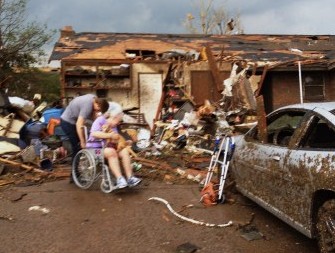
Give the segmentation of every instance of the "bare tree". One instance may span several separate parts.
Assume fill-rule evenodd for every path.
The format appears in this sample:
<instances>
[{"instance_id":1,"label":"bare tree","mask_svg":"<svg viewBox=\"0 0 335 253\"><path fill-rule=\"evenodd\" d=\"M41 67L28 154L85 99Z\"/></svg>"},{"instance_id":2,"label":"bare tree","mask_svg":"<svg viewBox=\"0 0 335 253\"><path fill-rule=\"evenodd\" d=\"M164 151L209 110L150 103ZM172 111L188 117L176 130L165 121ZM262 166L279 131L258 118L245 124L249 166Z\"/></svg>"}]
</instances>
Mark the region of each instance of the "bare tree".
<instances>
[{"instance_id":1,"label":"bare tree","mask_svg":"<svg viewBox=\"0 0 335 253\"><path fill-rule=\"evenodd\" d=\"M46 25L41 25L35 22L27 22L26 11L27 0L0 0L0 85L11 76L15 75L15 73L22 73L25 69L29 69L30 66L38 62L39 58L45 54L42 48L46 43L50 41L55 31L48 31Z\"/></svg>"},{"instance_id":2,"label":"bare tree","mask_svg":"<svg viewBox=\"0 0 335 253\"><path fill-rule=\"evenodd\" d=\"M243 33L243 29L240 21L239 14L235 15L234 17L230 16L228 11L226 9L224 4L219 6L218 7L214 6L214 0L194 0L194 3L198 12L196 16L191 13L188 13L184 21L184 25L190 33L198 34L224 34Z\"/></svg>"}]
</instances>

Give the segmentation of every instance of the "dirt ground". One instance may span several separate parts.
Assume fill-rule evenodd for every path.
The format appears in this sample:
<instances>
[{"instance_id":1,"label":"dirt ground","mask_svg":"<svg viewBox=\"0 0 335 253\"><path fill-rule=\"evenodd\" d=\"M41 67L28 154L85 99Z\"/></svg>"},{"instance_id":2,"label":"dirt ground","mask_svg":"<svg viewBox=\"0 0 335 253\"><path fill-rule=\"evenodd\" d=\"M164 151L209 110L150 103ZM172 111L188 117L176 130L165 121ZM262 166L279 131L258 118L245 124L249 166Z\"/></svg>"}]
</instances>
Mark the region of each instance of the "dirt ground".
<instances>
[{"instance_id":1,"label":"dirt ground","mask_svg":"<svg viewBox=\"0 0 335 253\"><path fill-rule=\"evenodd\" d=\"M166 173L162 174L151 168L142 168L137 174L143 178L143 183L136 188L105 194L96 187L86 190L82 190L69 183L68 179L45 182L41 184L9 186L0 188L0 232L1 236L0 253L29 253L33 252L48 253L68 252L72 253L137 252L143 253L172 252L184 252L267 253L271 252L282 253L289 252L313 253L318 251L316 242L307 238L239 194L233 191L229 194L229 201L212 207L205 207L199 202L200 198L199 184L195 182L185 179L176 180L175 175L170 175L167 180ZM226 227L210 226L195 224L202 222L218 225L225 224L231 221L232 225ZM171 210L163 203L150 198L161 198L169 203ZM193 220L185 220L185 217Z\"/></svg>"}]
</instances>

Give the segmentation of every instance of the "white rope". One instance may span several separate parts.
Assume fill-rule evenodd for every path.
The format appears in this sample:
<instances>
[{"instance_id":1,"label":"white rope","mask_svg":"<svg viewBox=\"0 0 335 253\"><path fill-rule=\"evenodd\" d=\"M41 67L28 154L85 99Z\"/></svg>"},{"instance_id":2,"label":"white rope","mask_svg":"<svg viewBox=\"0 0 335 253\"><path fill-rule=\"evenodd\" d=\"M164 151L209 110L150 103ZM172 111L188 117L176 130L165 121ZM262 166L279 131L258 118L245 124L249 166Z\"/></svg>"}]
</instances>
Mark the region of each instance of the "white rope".
<instances>
[{"instance_id":1,"label":"white rope","mask_svg":"<svg viewBox=\"0 0 335 253\"><path fill-rule=\"evenodd\" d=\"M173 210L173 209L167 201L161 198L157 197L152 197L147 200L151 201L149 200L155 200L164 203L172 214L173 214L179 218L186 221L193 223L193 224L202 225L209 227L226 227L231 225L234 223L231 221L227 222L229 223L223 224L215 224L207 223L195 220L181 215Z\"/></svg>"}]
</instances>

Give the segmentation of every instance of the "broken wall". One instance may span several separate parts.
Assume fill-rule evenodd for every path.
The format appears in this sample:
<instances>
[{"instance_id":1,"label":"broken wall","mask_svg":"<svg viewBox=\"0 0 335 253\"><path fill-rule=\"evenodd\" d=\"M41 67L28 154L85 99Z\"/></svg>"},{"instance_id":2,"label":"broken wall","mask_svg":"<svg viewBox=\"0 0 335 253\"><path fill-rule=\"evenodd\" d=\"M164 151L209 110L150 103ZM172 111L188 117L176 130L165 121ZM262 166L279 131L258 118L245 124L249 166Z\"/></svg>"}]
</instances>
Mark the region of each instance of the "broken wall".
<instances>
[{"instance_id":1,"label":"broken wall","mask_svg":"<svg viewBox=\"0 0 335 253\"><path fill-rule=\"evenodd\" d=\"M214 81L209 65L207 61L198 62L189 64L185 64L183 69L184 73L183 78L183 83L186 84L185 88L189 94L193 97L197 105L203 104L206 99L208 99L215 102L219 101L222 97L221 92L223 88L223 84L221 87L217 87ZM226 62L224 63L219 63L218 66L222 80L229 77L231 69L231 62Z\"/></svg>"},{"instance_id":2,"label":"broken wall","mask_svg":"<svg viewBox=\"0 0 335 253\"><path fill-rule=\"evenodd\" d=\"M282 106L290 104L299 103L300 99L299 90L299 84L298 73L277 72L271 73L271 75L269 71L263 84L263 88L262 93L264 97L264 101L267 114L268 113Z\"/></svg>"},{"instance_id":3,"label":"broken wall","mask_svg":"<svg viewBox=\"0 0 335 253\"><path fill-rule=\"evenodd\" d=\"M129 73L130 85L127 87L113 87L113 85L105 86L102 85L96 88L94 85L97 81L94 77L89 77L84 74L80 76L81 83L85 84L85 87L71 87L63 90L65 97L74 97L80 94L81 95L90 93L101 97L105 97L110 101L114 101L120 103L125 109L136 107L140 108L140 112L145 114L147 120L151 127L158 108L158 104L162 91L162 83L167 74L169 65L168 63L142 63L135 63L131 64ZM90 81L93 85L92 87L86 86ZM92 64L92 71L94 71L95 66ZM78 67L81 67L80 62L78 62ZM64 73L67 69L62 68Z\"/></svg>"}]
</instances>

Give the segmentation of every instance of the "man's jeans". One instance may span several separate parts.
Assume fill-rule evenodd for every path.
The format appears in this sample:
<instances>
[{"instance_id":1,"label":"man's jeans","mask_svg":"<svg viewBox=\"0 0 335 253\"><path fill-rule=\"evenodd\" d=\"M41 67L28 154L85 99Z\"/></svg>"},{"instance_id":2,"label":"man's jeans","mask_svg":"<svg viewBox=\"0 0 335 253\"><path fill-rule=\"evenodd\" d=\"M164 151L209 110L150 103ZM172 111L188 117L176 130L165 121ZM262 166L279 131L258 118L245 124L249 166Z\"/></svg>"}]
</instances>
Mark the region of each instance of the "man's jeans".
<instances>
[{"instance_id":1,"label":"man's jeans","mask_svg":"<svg viewBox=\"0 0 335 253\"><path fill-rule=\"evenodd\" d=\"M80 142L76 129L76 125L70 123L61 119L61 124L60 124L62 129L69 139L72 149L72 158L74 158L74 157L77 153L81 149Z\"/></svg>"}]
</instances>

